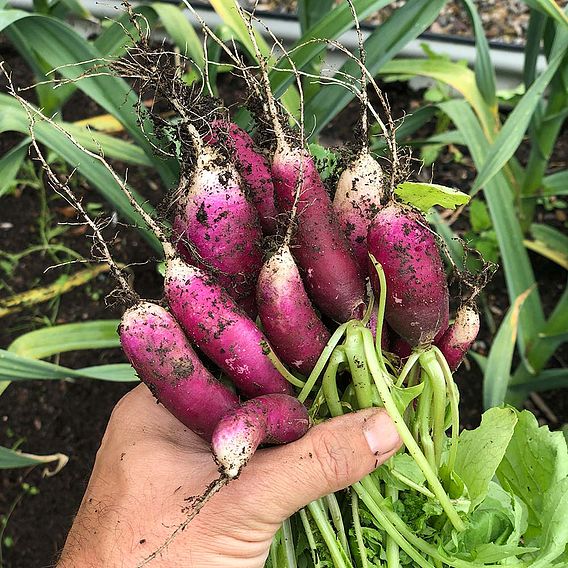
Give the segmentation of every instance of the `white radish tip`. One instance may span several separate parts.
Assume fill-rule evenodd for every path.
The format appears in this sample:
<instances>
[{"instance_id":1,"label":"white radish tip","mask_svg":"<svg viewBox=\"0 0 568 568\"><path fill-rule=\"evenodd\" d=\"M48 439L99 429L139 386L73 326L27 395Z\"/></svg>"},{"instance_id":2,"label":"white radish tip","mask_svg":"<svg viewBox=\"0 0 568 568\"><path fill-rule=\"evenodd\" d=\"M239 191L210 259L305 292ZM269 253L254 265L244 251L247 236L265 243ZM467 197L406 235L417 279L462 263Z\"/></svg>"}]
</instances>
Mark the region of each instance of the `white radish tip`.
<instances>
[{"instance_id":1,"label":"white radish tip","mask_svg":"<svg viewBox=\"0 0 568 568\"><path fill-rule=\"evenodd\" d=\"M231 478L237 477L242 469L247 463L255 452L257 446L253 442L245 430L235 434L234 430L230 430L228 435L217 438L213 440L213 446L214 456L216 461L220 467L220 472Z\"/></svg>"}]
</instances>

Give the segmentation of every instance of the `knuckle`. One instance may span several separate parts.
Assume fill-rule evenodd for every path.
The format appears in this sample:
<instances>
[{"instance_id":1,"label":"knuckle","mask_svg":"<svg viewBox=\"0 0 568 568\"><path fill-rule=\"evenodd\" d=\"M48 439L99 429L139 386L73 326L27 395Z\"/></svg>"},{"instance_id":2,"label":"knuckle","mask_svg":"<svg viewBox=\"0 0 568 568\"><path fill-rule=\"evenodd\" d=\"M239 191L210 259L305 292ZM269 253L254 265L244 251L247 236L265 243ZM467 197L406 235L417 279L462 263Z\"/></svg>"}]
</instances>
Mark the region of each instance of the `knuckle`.
<instances>
[{"instance_id":1,"label":"knuckle","mask_svg":"<svg viewBox=\"0 0 568 568\"><path fill-rule=\"evenodd\" d=\"M344 438L338 433L328 430L323 429L314 436L314 457L324 479L327 484L331 487L341 487L349 485L351 481L351 469L353 455Z\"/></svg>"}]
</instances>

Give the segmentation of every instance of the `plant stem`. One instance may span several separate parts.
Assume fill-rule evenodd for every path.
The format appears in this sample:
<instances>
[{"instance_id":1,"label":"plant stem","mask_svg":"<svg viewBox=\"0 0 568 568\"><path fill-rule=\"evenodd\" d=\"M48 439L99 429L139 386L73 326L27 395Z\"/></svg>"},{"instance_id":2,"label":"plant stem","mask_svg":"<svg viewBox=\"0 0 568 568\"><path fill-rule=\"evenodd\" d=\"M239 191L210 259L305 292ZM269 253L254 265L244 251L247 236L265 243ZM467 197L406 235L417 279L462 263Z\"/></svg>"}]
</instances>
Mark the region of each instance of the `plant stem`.
<instances>
[{"instance_id":1,"label":"plant stem","mask_svg":"<svg viewBox=\"0 0 568 568\"><path fill-rule=\"evenodd\" d=\"M420 355L420 363L426 372L432 387L433 396L432 409L432 427L436 467L440 468L442 452L445 444L446 384L446 379L434 352L433 349L429 349Z\"/></svg>"},{"instance_id":2,"label":"plant stem","mask_svg":"<svg viewBox=\"0 0 568 568\"><path fill-rule=\"evenodd\" d=\"M395 540L389 535L387 535L386 549L386 553L387 561L388 568L400 568L400 560L399 547ZM387 497L391 497L393 505L398 498L398 490L394 487L387 484L386 485L385 493Z\"/></svg>"},{"instance_id":3,"label":"plant stem","mask_svg":"<svg viewBox=\"0 0 568 568\"><path fill-rule=\"evenodd\" d=\"M292 530L290 520L289 518L283 522L282 527L282 540L285 553L286 561L286 568L297 568L295 550Z\"/></svg>"},{"instance_id":4,"label":"plant stem","mask_svg":"<svg viewBox=\"0 0 568 568\"><path fill-rule=\"evenodd\" d=\"M366 548L364 543L360 519L358 501L358 497L356 491L352 490L351 495L351 502L352 518L356 539L358 546L361 563L361 568L368 568L369 566L367 558Z\"/></svg>"},{"instance_id":5,"label":"plant stem","mask_svg":"<svg viewBox=\"0 0 568 568\"><path fill-rule=\"evenodd\" d=\"M325 497L333 523L338 534L340 542L348 557L351 557L348 540L339 504L334 493L331 493Z\"/></svg>"},{"instance_id":6,"label":"plant stem","mask_svg":"<svg viewBox=\"0 0 568 568\"><path fill-rule=\"evenodd\" d=\"M443 354L435 345L433 349L439 364L443 372L449 397L451 417L451 440L447 466L451 472L454 468L457 454L459 433L459 392L454 381L450 368Z\"/></svg>"},{"instance_id":7,"label":"plant stem","mask_svg":"<svg viewBox=\"0 0 568 568\"><path fill-rule=\"evenodd\" d=\"M368 491L369 485L375 489L372 482L368 476L361 481L352 486L371 513L375 517L382 527L393 539L414 561L420 568L434 568L434 566L420 555L420 554L401 534L387 517L383 510L379 507Z\"/></svg>"},{"instance_id":8,"label":"plant stem","mask_svg":"<svg viewBox=\"0 0 568 568\"><path fill-rule=\"evenodd\" d=\"M333 352L331 356L323 378L323 392L327 406L332 416L339 416L343 414L343 411L337 388L336 377L339 365L346 362L345 354L342 347L337 347Z\"/></svg>"},{"instance_id":9,"label":"plant stem","mask_svg":"<svg viewBox=\"0 0 568 568\"><path fill-rule=\"evenodd\" d=\"M425 455L431 467L436 471L434 447L430 433L431 421L431 417L430 413L432 405L432 386L430 380L424 378L424 387L419 400L415 420L413 424L413 431L415 440L421 444ZM422 368L422 375L426 374Z\"/></svg>"},{"instance_id":10,"label":"plant stem","mask_svg":"<svg viewBox=\"0 0 568 568\"><path fill-rule=\"evenodd\" d=\"M320 500L309 503L307 507L311 514L330 553L335 568L349 568L345 561L338 543L332 526L324 512L324 510Z\"/></svg>"},{"instance_id":11,"label":"plant stem","mask_svg":"<svg viewBox=\"0 0 568 568\"><path fill-rule=\"evenodd\" d=\"M361 342L359 330L360 324L353 321L347 329L346 338L344 348L350 370L359 408L369 408L375 406L376 398L373 391L373 384L366 364L365 355Z\"/></svg>"},{"instance_id":12,"label":"plant stem","mask_svg":"<svg viewBox=\"0 0 568 568\"><path fill-rule=\"evenodd\" d=\"M305 508L302 508L299 512L300 519L302 523L306 536L312 557L313 564L316 566L318 561L317 558L317 547L311 526L306 512Z\"/></svg>"},{"instance_id":13,"label":"plant stem","mask_svg":"<svg viewBox=\"0 0 568 568\"><path fill-rule=\"evenodd\" d=\"M424 474L430 486L455 529L461 533L465 528L465 524L453 506L449 497L444 490L436 474L432 469L401 416L390 392L387 384L379 366L374 348L372 333L366 327L361 329L368 365L386 409L394 423L403 442L414 459Z\"/></svg>"},{"instance_id":14,"label":"plant stem","mask_svg":"<svg viewBox=\"0 0 568 568\"><path fill-rule=\"evenodd\" d=\"M280 543L281 537L281 529L279 529L273 538L270 548L270 556L272 568L278 568L278 548Z\"/></svg>"},{"instance_id":15,"label":"plant stem","mask_svg":"<svg viewBox=\"0 0 568 568\"><path fill-rule=\"evenodd\" d=\"M343 336L347 328L348 322L339 326L333 334L319 357L302 390L298 396L298 400L303 403L306 400L314 386L320 374L323 370L329 359L333 351Z\"/></svg>"},{"instance_id":16,"label":"plant stem","mask_svg":"<svg viewBox=\"0 0 568 568\"><path fill-rule=\"evenodd\" d=\"M396 386L402 387L405 380L412 370L413 370L416 363L420 357L420 353L414 351L409 357L403 367L396 383Z\"/></svg>"}]
</instances>

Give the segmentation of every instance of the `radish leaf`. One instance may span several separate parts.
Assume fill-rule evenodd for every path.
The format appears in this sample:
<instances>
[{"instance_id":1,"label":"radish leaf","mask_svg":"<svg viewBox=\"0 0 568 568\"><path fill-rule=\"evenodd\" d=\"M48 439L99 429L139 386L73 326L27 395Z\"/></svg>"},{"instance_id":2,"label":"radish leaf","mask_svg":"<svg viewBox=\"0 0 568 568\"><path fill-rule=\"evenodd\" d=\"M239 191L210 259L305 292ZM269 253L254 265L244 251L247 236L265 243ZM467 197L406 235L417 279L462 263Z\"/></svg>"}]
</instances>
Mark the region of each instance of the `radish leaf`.
<instances>
[{"instance_id":1,"label":"radish leaf","mask_svg":"<svg viewBox=\"0 0 568 568\"><path fill-rule=\"evenodd\" d=\"M471 197L459 190L436 184L408 182L403 182L396 187L395 192L399 199L427 213L434 205L439 205L447 209L454 209L459 206L467 204Z\"/></svg>"}]
</instances>

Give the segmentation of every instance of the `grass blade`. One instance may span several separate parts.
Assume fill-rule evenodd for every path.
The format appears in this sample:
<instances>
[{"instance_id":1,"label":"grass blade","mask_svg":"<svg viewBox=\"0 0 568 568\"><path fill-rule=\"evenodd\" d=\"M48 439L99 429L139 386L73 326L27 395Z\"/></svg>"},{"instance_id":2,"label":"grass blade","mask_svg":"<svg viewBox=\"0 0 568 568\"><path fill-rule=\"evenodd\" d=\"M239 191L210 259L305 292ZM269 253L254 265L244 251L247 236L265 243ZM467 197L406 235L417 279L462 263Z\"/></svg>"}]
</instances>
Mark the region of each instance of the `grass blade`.
<instances>
[{"instance_id":1,"label":"grass blade","mask_svg":"<svg viewBox=\"0 0 568 568\"><path fill-rule=\"evenodd\" d=\"M533 83L536 77L536 68L538 57L541 51L541 42L546 24L547 16L541 12L531 9L529 23L526 35L526 43L524 53L525 53L523 69L523 78L526 90Z\"/></svg>"},{"instance_id":2,"label":"grass blade","mask_svg":"<svg viewBox=\"0 0 568 568\"><path fill-rule=\"evenodd\" d=\"M519 224L512 193L509 183L503 172L499 172L487 184L484 190L502 257L509 298L512 302L528 289L532 289L535 285L534 273L526 250L523 244L523 237ZM468 142L468 146L478 171L488 158L488 145L479 123L469 105L464 100L452 100L438 105L449 117ZM520 316L519 331L520 352L525 353L525 346L533 340L537 332L544 324L544 314L538 291L534 291L526 300L524 308Z\"/></svg>"},{"instance_id":3,"label":"grass blade","mask_svg":"<svg viewBox=\"0 0 568 568\"><path fill-rule=\"evenodd\" d=\"M365 42L365 46L367 53L367 67L372 74L376 74L410 41L414 39L430 26L435 19L446 2L445 0L410 0L401 8L396 10L389 19L375 29ZM318 133L326 124L354 98L353 93L339 85L330 85L319 90L306 106L306 117L313 117L313 124L306 124L306 130L314 129L314 134ZM350 59L341 68L336 76L341 79L346 74L353 77L357 77L361 74L358 65Z\"/></svg>"},{"instance_id":4,"label":"grass blade","mask_svg":"<svg viewBox=\"0 0 568 568\"><path fill-rule=\"evenodd\" d=\"M17 176L22 164L27 156L30 139L26 138L17 145L6 152L4 154L0 159L0 198L8 192Z\"/></svg>"},{"instance_id":5,"label":"grass blade","mask_svg":"<svg viewBox=\"0 0 568 568\"><path fill-rule=\"evenodd\" d=\"M161 246L155 235L146 226L142 219L134 210L129 201L108 171L97 161L87 156L80 150L62 133L48 123L37 121L34 127L35 134L39 142L45 145L52 150L72 167L77 169L126 220L138 227L146 239L158 253L162 252ZM0 132L7 131L15 131L24 134L29 134L28 115L15 99L6 95L0 94ZM139 196L134 192L135 198L151 213L153 209Z\"/></svg>"},{"instance_id":6,"label":"grass blade","mask_svg":"<svg viewBox=\"0 0 568 568\"><path fill-rule=\"evenodd\" d=\"M533 9L545 14L558 22L562 26L568 29L568 17L554 0L524 0L525 3Z\"/></svg>"},{"instance_id":7,"label":"grass blade","mask_svg":"<svg viewBox=\"0 0 568 568\"><path fill-rule=\"evenodd\" d=\"M333 9L334 0L299 0L297 10L298 18L300 23L301 33L304 34L315 25L326 15Z\"/></svg>"},{"instance_id":8,"label":"grass blade","mask_svg":"<svg viewBox=\"0 0 568 568\"><path fill-rule=\"evenodd\" d=\"M527 296L533 291L529 289L515 299L513 304L509 309L494 339L488 356L483 379L483 403L485 409L501 405L505 400L510 379L512 361L515 347L520 311Z\"/></svg>"},{"instance_id":9,"label":"grass blade","mask_svg":"<svg viewBox=\"0 0 568 568\"><path fill-rule=\"evenodd\" d=\"M556 229L547 225L533 223L530 229L534 241L525 240L524 243L526 247L538 253L556 263L563 268L568 270L568 237Z\"/></svg>"},{"instance_id":10,"label":"grass blade","mask_svg":"<svg viewBox=\"0 0 568 568\"><path fill-rule=\"evenodd\" d=\"M39 455L26 453L0 446L0 469L6 469L32 467L38 465L56 462L54 469L44 468L43 476L52 476L59 472L68 462L68 457L60 453L48 455Z\"/></svg>"},{"instance_id":11,"label":"grass blade","mask_svg":"<svg viewBox=\"0 0 568 568\"><path fill-rule=\"evenodd\" d=\"M468 12L474 28L476 49L476 58L474 67L477 85L484 98L486 103L492 107L496 107L496 88L495 71L491 61L489 46L481 20L473 0L462 0Z\"/></svg>"},{"instance_id":12,"label":"grass blade","mask_svg":"<svg viewBox=\"0 0 568 568\"><path fill-rule=\"evenodd\" d=\"M471 191L476 192L495 176L514 154L519 146L528 127L534 112L540 102L546 88L555 74L563 60L568 46L568 36L564 49L560 50L551 61L547 69L536 79L509 116L493 142L488 152L489 157L479 172Z\"/></svg>"},{"instance_id":13,"label":"grass blade","mask_svg":"<svg viewBox=\"0 0 568 568\"><path fill-rule=\"evenodd\" d=\"M20 336L11 343L7 350L20 355L36 359L42 359L57 354L71 351L110 348L115 348L120 346L117 330L119 320L95 320L84 322L58 325L32 331Z\"/></svg>"}]
</instances>

